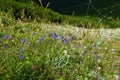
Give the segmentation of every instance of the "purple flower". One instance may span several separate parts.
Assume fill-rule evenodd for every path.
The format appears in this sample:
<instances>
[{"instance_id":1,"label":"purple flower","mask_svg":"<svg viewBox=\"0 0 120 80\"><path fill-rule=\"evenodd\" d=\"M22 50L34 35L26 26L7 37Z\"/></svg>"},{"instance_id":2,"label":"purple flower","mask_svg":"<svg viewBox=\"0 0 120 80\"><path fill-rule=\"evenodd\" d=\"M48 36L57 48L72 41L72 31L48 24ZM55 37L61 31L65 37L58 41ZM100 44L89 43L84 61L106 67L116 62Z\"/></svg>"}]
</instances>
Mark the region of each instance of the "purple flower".
<instances>
[{"instance_id":1,"label":"purple flower","mask_svg":"<svg viewBox=\"0 0 120 80\"><path fill-rule=\"evenodd\" d=\"M24 44L26 40L23 38L19 41L23 44Z\"/></svg>"},{"instance_id":2,"label":"purple flower","mask_svg":"<svg viewBox=\"0 0 120 80\"><path fill-rule=\"evenodd\" d=\"M42 37L38 39L38 42L42 42L46 36L44 34Z\"/></svg>"},{"instance_id":3,"label":"purple flower","mask_svg":"<svg viewBox=\"0 0 120 80\"><path fill-rule=\"evenodd\" d=\"M33 32L33 35L36 35L36 32Z\"/></svg>"},{"instance_id":4,"label":"purple flower","mask_svg":"<svg viewBox=\"0 0 120 80\"><path fill-rule=\"evenodd\" d=\"M97 60L97 56L96 52L93 52L94 56L94 60Z\"/></svg>"},{"instance_id":5,"label":"purple flower","mask_svg":"<svg viewBox=\"0 0 120 80\"><path fill-rule=\"evenodd\" d=\"M96 62L97 58L97 55L94 55L94 59Z\"/></svg>"},{"instance_id":6,"label":"purple flower","mask_svg":"<svg viewBox=\"0 0 120 80\"><path fill-rule=\"evenodd\" d=\"M97 47L98 46L94 45L93 48L96 49Z\"/></svg>"},{"instance_id":7,"label":"purple flower","mask_svg":"<svg viewBox=\"0 0 120 80\"><path fill-rule=\"evenodd\" d=\"M5 35L4 38L7 39L11 39L13 37L9 35Z\"/></svg>"},{"instance_id":8,"label":"purple flower","mask_svg":"<svg viewBox=\"0 0 120 80\"><path fill-rule=\"evenodd\" d=\"M94 55L97 55L96 52L93 52Z\"/></svg>"},{"instance_id":9,"label":"purple flower","mask_svg":"<svg viewBox=\"0 0 120 80\"><path fill-rule=\"evenodd\" d=\"M18 58L21 59L24 57L20 54L18 54Z\"/></svg>"},{"instance_id":10,"label":"purple flower","mask_svg":"<svg viewBox=\"0 0 120 80\"><path fill-rule=\"evenodd\" d=\"M58 35L55 33L53 33L53 38L56 39L58 38Z\"/></svg>"},{"instance_id":11,"label":"purple flower","mask_svg":"<svg viewBox=\"0 0 120 80\"><path fill-rule=\"evenodd\" d=\"M69 43L66 39L61 39L62 43L70 44Z\"/></svg>"},{"instance_id":12,"label":"purple flower","mask_svg":"<svg viewBox=\"0 0 120 80\"><path fill-rule=\"evenodd\" d=\"M73 40L72 36L71 38L70 36L69 40Z\"/></svg>"}]
</instances>

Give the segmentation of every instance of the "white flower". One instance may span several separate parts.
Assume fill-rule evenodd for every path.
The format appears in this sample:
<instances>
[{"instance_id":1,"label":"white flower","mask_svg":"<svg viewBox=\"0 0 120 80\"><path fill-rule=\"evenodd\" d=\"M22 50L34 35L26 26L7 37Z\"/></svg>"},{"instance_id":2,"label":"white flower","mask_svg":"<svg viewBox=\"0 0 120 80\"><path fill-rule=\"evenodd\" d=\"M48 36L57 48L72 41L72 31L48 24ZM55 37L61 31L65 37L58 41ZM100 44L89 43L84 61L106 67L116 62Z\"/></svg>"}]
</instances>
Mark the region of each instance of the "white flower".
<instances>
[{"instance_id":1,"label":"white flower","mask_svg":"<svg viewBox=\"0 0 120 80\"><path fill-rule=\"evenodd\" d=\"M102 60L98 60L98 63L102 62L100 61Z\"/></svg>"},{"instance_id":2,"label":"white flower","mask_svg":"<svg viewBox=\"0 0 120 80\"><path fill-rule=\"evenodd\" d=\"M115 75L115 80L119 80L119 76L115 74L114 77Z\"/></svg>"},{"instance_id":3,"label":"white flower","mask_svg":"<svg viewBox=\"0 0 120 80\"><path fill-rule=\"evenodd\" d=\"M84 46L84 49L86 49L86 46Z\"/></svg>"},{"instance_id":4,"label":"white flower","mask_svg":"<svg viewBox=\"0 0 120 80\"><path fill-rule=\"evenodd\" d=\"M110 50L114 52L114 49L112 49Z\"/></svg>"},{"instance_id":5,"label":"white flower","mask_svg":"<svg viewBox=\"0 0 120 80\"><path fill-rule=\"evenodd\" d=\"M98 67L96 68L100 70L101 68L102 67Z\"/></svg>"},{"instance_id":6,"label":"white flower","mask_svg":"<svg viewBox=\"0 0 120 80\"><path fill-rule=\"evenodd\" d=\"M105 47L105 50L107 50L107 47Z\"/></svg>"},{"instance_id":7,"label":"white flower","mask_svg":"<svg viewBox=\"0 0 120 80\"><path fill-rule=\"evenodd\" d=\"M66 56L67 54L67 50L64 50L63 52Z\"/></svg>"}]
</instances>

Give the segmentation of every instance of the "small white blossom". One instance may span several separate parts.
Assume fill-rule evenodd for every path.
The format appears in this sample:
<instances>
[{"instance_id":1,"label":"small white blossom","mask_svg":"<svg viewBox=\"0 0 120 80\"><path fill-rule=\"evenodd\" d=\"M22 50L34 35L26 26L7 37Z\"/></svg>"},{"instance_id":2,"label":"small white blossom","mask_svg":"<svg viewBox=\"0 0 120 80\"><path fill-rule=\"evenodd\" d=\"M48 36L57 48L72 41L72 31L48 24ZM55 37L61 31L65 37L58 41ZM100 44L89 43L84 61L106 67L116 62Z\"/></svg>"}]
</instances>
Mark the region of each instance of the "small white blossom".
<instances>
[{"instance_id":1,"label":"small white blossom","mask_svg":"<svg viewBox=\"0 0 120 80\"><path fill-rule=\"evenodd\" d=\"M98 63L102 62L100 61L102 60L98 60Z\"/></svg>"},{"instance_id":2,"label":"small white blossom","mask_svg":"<svg viewBox=\"0 0 120 80\"><path fill-rule=\"evenodd\" d=\"M64 50L63 52L66 56L67 54L67 50Z\"/></svg>"},{"instance_id":3,"label":"small white blossom","mask_svg":"<svg viewBox=\"0 0 120 80\"><path fill-rule=\"evenodd\" d=\"M112 49L110 50L114 52L114 49Z\"/></svg>"},{"instance_id":4,"label":"small white blossom","mask_svg":"<svg viewBox=\"0 0 120 80\"><path fill-rule=\"evenodd\" d=\"M115 76L114 74L115 80L119 80L119 76L115 74Z\"/></svg>"},{"instance_id":5,"label":"small white blossom","mask_svg":"<svg viewBox=\"0 0 120 80\"><path fill-rule=\"evenodd\" d=\"M86 49L86 46L84 46L84 49Z\"/></svg>"},{"instance_id":6,"label":"small white blossom","mask_svg":"<svg viewBox=\"0 0 120 80\"><path fill-rule=\"evenodd\" d=\"M102 67L98 67L96 68L100 70L101 68Z\"/></svg>"}]
</instances>

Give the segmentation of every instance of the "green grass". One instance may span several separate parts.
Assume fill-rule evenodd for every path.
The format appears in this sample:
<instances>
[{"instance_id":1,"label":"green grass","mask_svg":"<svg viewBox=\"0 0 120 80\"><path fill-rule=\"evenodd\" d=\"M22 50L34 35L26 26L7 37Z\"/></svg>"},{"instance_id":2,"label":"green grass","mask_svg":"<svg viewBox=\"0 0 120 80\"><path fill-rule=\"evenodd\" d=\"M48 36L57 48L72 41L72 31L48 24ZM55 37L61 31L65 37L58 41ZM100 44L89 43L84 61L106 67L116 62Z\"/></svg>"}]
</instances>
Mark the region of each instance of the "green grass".
<instances>
[{"instance_id":1,"label":"green grass","mask_svg":"<svg viewBox=\"0 0 120 80\"><path fill-rule=\"evenodd\" d=\"M99 80L97 79L111 80L115 79L115 75L119 76L120 74L119 69L120 71L120 53L120 46L120 42L119 38L117 39L111 39L111 40L101 37L99 34L92 36L89 34L91 31L81 33L79 36L74 33L72 33L66 29L64 31L56 30L49 29L50 25L55 26L53 24L45 25L47 26L46 28L43 24L45 23L41 23L36 21L31 22L27 21L15 20L9 16L5 16L5 14L1 12L0 21L0 79L3 80L26 80L26 79L30 80L34 80L38 79L43 80L77 80L75 79L82 80ZM71 41L70 38L74 38ZM60 27L62 28L60 29L64 28L66 27ZM70 18L73 19L75 18Z\"/></svg>"},{"instance_id":2,"label":"green grass","mask_svg":"<svg viewBox=\"0 0 120 80\"><path fill-rule=\"evenodd\" d=\"M38 22L54 23L63 24L68 24L73 25L79 27L94 28L102 28L100 27L109 28L119 28L120 24L119 16L118 18L119 19L117 19L113 17L108 17L92 16L83 16L85 15L81 16L74 16L66 15L62 15L53 11L49 9L37 6L35 3L23 3L17 2L13 0L8 0L10 1L5 0L1 0L0 7L0 11L5 14L6 12L7 14L7 16L12 16L12 18L16 19L14 20L18 20L20 19L26 21L30 21L32 22L34 20Z\"/></svg>"}]
</instances>

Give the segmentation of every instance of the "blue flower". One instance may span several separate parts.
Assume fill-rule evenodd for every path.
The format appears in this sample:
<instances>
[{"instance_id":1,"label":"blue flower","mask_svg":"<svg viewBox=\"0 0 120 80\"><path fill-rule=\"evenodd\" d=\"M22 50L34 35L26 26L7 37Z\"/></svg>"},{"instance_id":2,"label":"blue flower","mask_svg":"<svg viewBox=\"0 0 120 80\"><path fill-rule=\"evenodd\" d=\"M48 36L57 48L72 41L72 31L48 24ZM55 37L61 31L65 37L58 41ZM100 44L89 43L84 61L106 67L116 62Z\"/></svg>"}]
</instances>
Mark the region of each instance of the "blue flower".
<instances>
[{"instance_id":1,"label":"blue flower","mask_svg":"<svg viewBox=\"0 0 120 80\"><path fill-rule=\"evenodd\" d=\"M71 37L68 39L73 40L73 38Z\"/></svg>"},{"instance_id":2,"label":"blue flower","mask_svg":"<svg viewBox=\"0 0 120 80\"><path fill-rule=\"evenodd\" d=\"M53 38L56 39L58 38L58 35L55 33L53 33Z\"/></svg>"},{"instance_id":3,"label":"blue flower","mask_svg":"<svg viewBox=\"0 0 120 80\"><path fill-rule=\"evenodd\" d=\"M94 60L97 60L97 56L96 52L93 52L94 56Z\"/></svg>"},{"instance_id":4,"label":"blue flower","mask_svg":"<svg viewBox=\"0 0 120 80\"><path fill-rule=\"evenodd\" d=\"M33 32L33 35L36 35L36 32Z\"/></svg>"},{"instance_id":5,"label":"blue flower","mask_svg":"<svg viewBox=\"0 0 120 80\"><path fill-rule=\"evenodd\" d=\"M96 62L97 58L97 55L94 55L94 59Z\"/></svg>"},{"instance_id":6,"label":"blue flower","mask_svg":"<svg viewBox=\"0 0 120 80\"><path fill-rule=\"evenodd\" d=\"M46 36L44 34L42 37L38 39L38 42L42 42Z\"/></svg>"},{"instance_id":7,"label":"blue flower","mask_svg":"<svg viewBox=\"0 0 120 80\"><path fill-rule=\"evenodd\" d=\"M96 52L93 52L94 55L97 55Z\"/></svg>"},{"instance_id":8,"label":"blue flower","mask_svg":"<svg viewBox=\"0 0 120 80\"><path fill-rule=\"evenodd\" d=\"M68 40L64 39L61 39L62 43L64 43L69 44Z\"/></svg>"},{"instance_id":9,"label":"blue flower","mask_svg":"<svg viewBox=\"0 0 120 80\"><path fill-rule=\"evenodd\" d=\"M5 35L4 38L7 39L11 39L13 37L9 35Z\"/></svg>"},{"instance_id":10,"label":"blue flower","mask_svg":"<svg viewBox=\"0 0 120 80\"><path fill-rule=\"evenodd\" d=\"M95 45L94 44L93 49L96 49L98 47Z\"/></svg>"},{"instance_id":11,"label":"blue flower","mask_svg":"<svg viewBox=\"0 0 120 80\"><path fill-rule=\"evenodd\" d=\"M18 58L21 59L24 57L20 54L18 54Z\"/></svg>"},{"instance_id":12,"label":"blue flower","mask_svg":"<svg viewBox=\"0 0 120 80\"><path fill-rule=\"evenodd\" d=\"M24 44L26 40L23 38L19 41L23 44Z\"/></svg>"}]
</instances>

